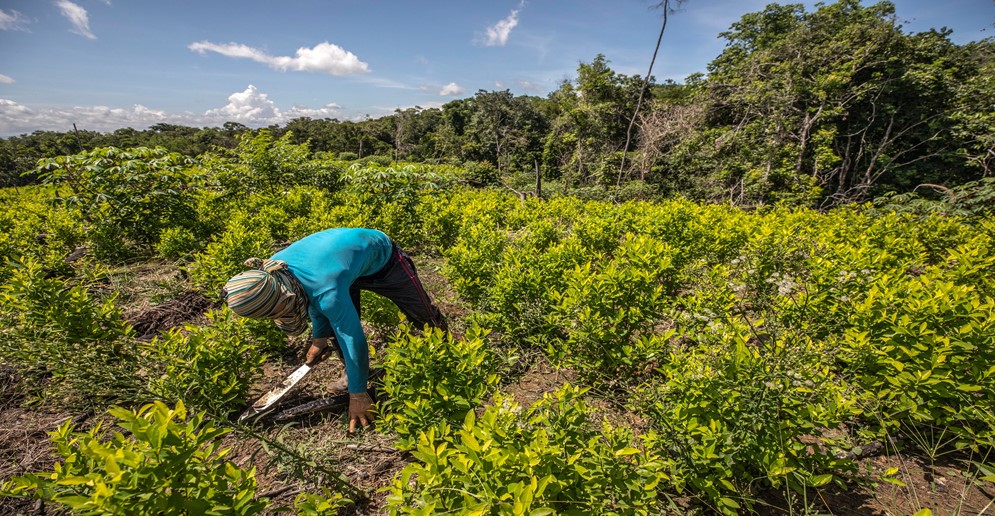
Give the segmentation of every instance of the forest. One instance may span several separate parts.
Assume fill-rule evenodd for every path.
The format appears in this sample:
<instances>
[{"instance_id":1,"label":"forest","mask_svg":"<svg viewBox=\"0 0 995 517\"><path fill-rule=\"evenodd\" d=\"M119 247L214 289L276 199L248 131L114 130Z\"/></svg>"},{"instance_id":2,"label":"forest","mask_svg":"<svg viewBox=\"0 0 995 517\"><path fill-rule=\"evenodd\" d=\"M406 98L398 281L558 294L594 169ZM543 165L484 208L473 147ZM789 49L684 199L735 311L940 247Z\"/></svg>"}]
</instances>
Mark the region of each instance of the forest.
<instances>
[{"instance_id":1,"label":"forest","mask_svg":"<svg viewBox=\"0 0 995 517\"><path fill-rule=\"evenodd\" d=\"M297 119L281 127L188 128L161 124L146 130L40 132L4 140L0 219L0 515L402 515L991 514L995 505L995 185L991 177L993 107L992 40L956 45L943 30L907 35L896 25L893 6L842 0L813 10L778 4L745 16L722 35L729 44L704 75L675 85L619 75L598 55L546 99L483 91L435 109L412 109L361 122ZM326 389L344 367L335 357L320 364L273 409L245 421L239 415L304 362L308 336L288 337L268 320L238 317L223 302L222 288L250 257L267 257L311 233L338 226L381 229L409 253L426 290L449 320L449 329L415 328L388 299L362 292L362 325L370 345L370 395L376 400L373 426L349 433L345 398Z\"/></svg>"},{"instance_id":2,"label":"forest","mask_svg":"<svg viewBox=\"0 0 995 517\"><path fill-rule=\"evenodd\" d=\"M392 160L457 165L478 171L481 185L505 181L514 186L516 176L537 176L570 192L591 196L681 197L753 207L779 203L821 208L869 200L890 192L942 194L948 189L991 176L995 151L993 43L992 38L963 45L953 44L946 29L906 34L896 19L894 6L887 2L866 6L854 0L834 2L807 13L801 5L773 5L745 16L722 34L727 48L708 65L708 73L688 77L682 84L617 74L602 54L578 66L575 80L564 82L546 97L516 96L507 91L486 91L433 108L400 108L391 115L359 122L302 118L266 129L276 138L289 134L291 144L308 143L310 151L344 159L383 155ZM160 123L142 131L124 127L112 133L43 131L0 140L0 185L19 185L37 181L31 173L40 158L72 154L100 147L162 147L192 157L233 148L248 128L234 121L219 128L193 128Z\"/></svg>"}]
</instances>

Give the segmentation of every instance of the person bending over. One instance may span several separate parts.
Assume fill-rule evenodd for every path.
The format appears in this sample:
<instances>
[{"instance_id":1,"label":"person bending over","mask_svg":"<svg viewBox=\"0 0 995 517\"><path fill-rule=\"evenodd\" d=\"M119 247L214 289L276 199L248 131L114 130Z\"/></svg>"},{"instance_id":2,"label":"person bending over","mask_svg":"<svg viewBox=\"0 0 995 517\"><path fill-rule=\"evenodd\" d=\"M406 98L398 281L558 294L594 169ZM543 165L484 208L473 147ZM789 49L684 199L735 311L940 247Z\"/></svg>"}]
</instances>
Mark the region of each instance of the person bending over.
<instances>
[{"instance_id":1,"label":"person bending over","mask_svg":"<svg viewBox=\"0 0 995 517\"><path fill-rule=\"evenodd\" d=\"M354 432L358 424L366 427L372 420L372 401L367 392L369 369L369 350L360 320L360 290L368 290L390 299L414 325L421 328L427 325L447 330L447 323L422 286L413 263L400 247L385 234L377 230L357 228L333 228L307 236L291 244L268 259L250 258L244 264L252 269L232 277L225 285L222 296L233 312L244 317L273 319L279 328L290 335L303 334L310 321L312 338L306 355L307 364L318 364L329 345L334 348L344 363L349 395L349 431Z\"/></svg>"}]
</instances>

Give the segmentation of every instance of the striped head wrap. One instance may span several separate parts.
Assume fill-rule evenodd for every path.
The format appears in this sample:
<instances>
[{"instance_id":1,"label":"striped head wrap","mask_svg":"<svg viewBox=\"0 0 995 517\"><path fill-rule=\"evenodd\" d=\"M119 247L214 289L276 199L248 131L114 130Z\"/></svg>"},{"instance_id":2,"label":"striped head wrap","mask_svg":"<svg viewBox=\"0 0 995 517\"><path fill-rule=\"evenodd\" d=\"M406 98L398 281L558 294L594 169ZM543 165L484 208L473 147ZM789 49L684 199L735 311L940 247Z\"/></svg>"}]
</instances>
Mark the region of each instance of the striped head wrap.
<instances>
[{"instance_id":1,"label":"striped head wrap","mask_svg":"<svg viewBox=\"0 0 995 517\"><path fill-rule=\"evenodd\" d=\"M233 312L242 316L256 318L272 318L280 329L289 334L296 335L306 330L309 321L307 296L300 283L289 270L285 262L266 259L250 258L243 264L254 269L235 275L225 284L223 295L226 303ZM278 316L275 312L277 307L289 305L285 314Z\"/></svg>"}]
</instances>

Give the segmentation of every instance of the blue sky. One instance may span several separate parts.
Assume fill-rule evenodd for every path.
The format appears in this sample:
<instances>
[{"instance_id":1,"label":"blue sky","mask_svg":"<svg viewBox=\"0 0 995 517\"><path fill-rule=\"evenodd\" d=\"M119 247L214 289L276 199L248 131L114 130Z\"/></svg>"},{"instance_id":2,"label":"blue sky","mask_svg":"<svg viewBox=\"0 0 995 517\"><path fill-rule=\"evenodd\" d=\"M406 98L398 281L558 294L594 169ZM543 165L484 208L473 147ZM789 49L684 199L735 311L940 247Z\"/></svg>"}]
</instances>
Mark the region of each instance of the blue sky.
<instances>
[{"instance_id":1,"label":"blue sky","mask_svg":"<svg viewBox=\"0 0 995 517\"><path fill-rule=\"evenodd\" d=\"M604 53L615 71L628 75L645 75L662 20L656 0L539 0L487 1L287 0L280 1L158 0L0 0L0 138L42 129L68 132L72 127L103 132L125 127L143 129L160 122L202 127L237 121L252 127L283 123L298 116L355 120L392 113L396 108L440 106L451 99L469 97L479 89L545 96L563 81L575 78L577 65ZM689 0L671 17L653 73L657 79L681 79L704 68L724 47L718 34L745 13L762 10L769 0ZM992 36L995 8L993 0L895 0L897 15L909 33L945 26L955 30L951 39L960 44Z\"/></svg>"}]
</instances>

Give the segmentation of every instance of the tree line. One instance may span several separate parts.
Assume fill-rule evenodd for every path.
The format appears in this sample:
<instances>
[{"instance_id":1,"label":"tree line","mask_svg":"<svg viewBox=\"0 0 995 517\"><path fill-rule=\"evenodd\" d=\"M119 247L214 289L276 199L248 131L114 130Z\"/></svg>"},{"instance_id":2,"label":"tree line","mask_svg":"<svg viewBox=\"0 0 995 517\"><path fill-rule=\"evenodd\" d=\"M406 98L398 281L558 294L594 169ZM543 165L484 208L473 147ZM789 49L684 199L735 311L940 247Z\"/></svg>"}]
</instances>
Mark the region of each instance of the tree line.
<instances>
[{"instance_id":1,"label":"tree line","mask_svg":"<svg viewBox=\"0 0 995 517\"><path fill-rule=\"evenodd\" d=\"M395 160L456 164L486 171L498 182L536 177L568 189L611 189L626 184L660 196L680 196L752 207L779 202L822 207L864 201L887 192L909 192L924 184L948 188L990 176L995 163L995 40L990 38L958 46L945 28L906 34L890 1L864 6L857 0L840 0L808 12L802 4L769 5L762 11L746 14L721 35L727 45L702 74L691 75L683 83L647 81L646 101L637 104L645 78L616 73L602 54L578 66L576 75L546 96L517 96L508 91L486 91L433 108L398 109L391 115L359 121L300 118L266 129L277 137L289 134L294 143L309 143L309 150L343 160L379 155ZM38 159L103 147L159 146L190 156L235 146L252 129L231 121L220 128L194 128L161 123L141 131L126 127L110 133L41 131L0 140L0 185L14 185L36 181L30 173Z\"/></svg>"}]
</instances>

